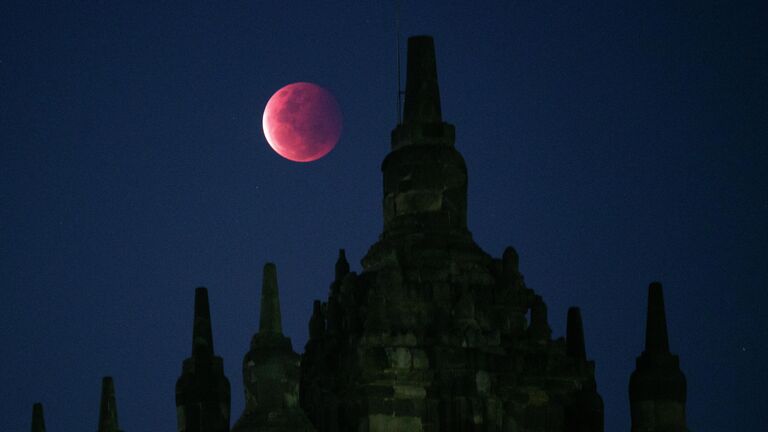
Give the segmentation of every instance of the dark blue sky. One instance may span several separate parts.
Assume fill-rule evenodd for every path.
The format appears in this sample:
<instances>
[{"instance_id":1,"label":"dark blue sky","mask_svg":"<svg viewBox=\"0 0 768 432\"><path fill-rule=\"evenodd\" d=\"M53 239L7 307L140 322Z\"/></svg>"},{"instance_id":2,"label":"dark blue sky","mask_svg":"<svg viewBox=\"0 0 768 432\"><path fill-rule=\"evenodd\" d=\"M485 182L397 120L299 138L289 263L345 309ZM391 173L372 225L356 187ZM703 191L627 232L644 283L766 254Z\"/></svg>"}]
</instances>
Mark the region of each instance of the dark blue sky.
<instances>
[{"instance_id":1,"label":"dark blue sky","mask_svg":"<svg viewBox=\"0 0 768 432\"><path fill-rule=\"evenodd\" d=\"M0 431L28 430L33 401L44 402L49 431L96 430L101 375L114 375L122 429L130 431L175 431L174 383L191 348L193 288L202 284L210 289L215 343L232 384L233 420L243 409L241 362L258 322L258 296L263 262L277 263L285 330L301 353L313 299L326 297L338 248L346 248L354 271L382 228L380 163L389 149L389 133L396 123L396 64L393 2L367 0L343 2L1 2L0 13L0 335L2 350ZM568 2L548 1L450 2L402 1L402 34L432 34L436 42L444 118L456 126L457 141L469 169L469 224L479 245L497 257L508 244L517 247L527 283L546 299L555 336L563 336L567 306L579 305L584 315L588 356L596 361L598 388L605 400L607 431L629 430L627 381L642 348L647 283L655 279L664 282L671 344L688 378L688 420L695 432L767 428L768 320L763 310L768 300L768 51L766 2ZM293 81L316 82L336 94L346 122L338 148L318 162L298 165L271 152L261 132L261 112L272 92Z\"/></svg>"}]
</instances>

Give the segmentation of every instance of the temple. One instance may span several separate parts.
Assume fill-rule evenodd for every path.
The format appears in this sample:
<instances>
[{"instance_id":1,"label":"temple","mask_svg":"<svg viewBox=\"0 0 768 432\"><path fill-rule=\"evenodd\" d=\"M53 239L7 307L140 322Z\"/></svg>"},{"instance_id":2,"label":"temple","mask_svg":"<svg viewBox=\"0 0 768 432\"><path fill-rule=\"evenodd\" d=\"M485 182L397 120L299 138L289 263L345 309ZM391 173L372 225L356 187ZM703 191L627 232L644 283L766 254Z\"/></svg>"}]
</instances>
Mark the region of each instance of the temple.
<instances>
[{"instance_id":1,"label":"temple","mask_svg":"<svg viewBox=\"0 0 768 432\"><path fill-rule=\"evenodd\" d=\"M407 75L403 120L392 132L391 150L384 160L383 232L364 258L362 273L337 274L327 300L320 304L313 331L302 359L301 404L318 431L552 431L575 430L602 431L603 405L595 386L594 365L586 356L579 309L571 310L567 339L551 340L543 300L524 284L515 249L507 249L500 260L492 257L475 244L467 227L467 170L463 158L454 145L454 126L442 120L433 40L427 36L409 39ZM535 326L525 318L535 308Z\"/></svg>"},{"instance_id":2,"label":"temple","mask_svg":"<svg viewBox=\"0 0 768 432\"><path fill-rule=\"evenodd\" d=\"M258 431L391 432L604 432L604 406L595 377L595 363L590 359L581 310L575 306L568 309L565 337L553 338L544 299L525 284L517 251L509 246L497 258L477 246L467 225L467 167L455 144L455 128L442 117L434 43L431 37L419 36L408 39L406 86L402 120L391 133L391 148L381 165L383 180L381 234L362 259L361 272L352 272L344 249L339 251L327 298L314 300L308 339L301 356L294 351L290 338L283 334L276 266L270 263L264 265L258 326L242 362L245 408L230 427L230 385L223 372L223 359L215 354L207 289L196 289L191 356L184 360L176 388L178 432L254 432ZM653 283L649 289L645 347L628 384L632 432L685 432L686 382L677 357L670 352L661 284ZM98 432L119 432L112 379L104 378ZM41 404L33 407L32 432L45 431Z\"/></svg>"}]
</instances>

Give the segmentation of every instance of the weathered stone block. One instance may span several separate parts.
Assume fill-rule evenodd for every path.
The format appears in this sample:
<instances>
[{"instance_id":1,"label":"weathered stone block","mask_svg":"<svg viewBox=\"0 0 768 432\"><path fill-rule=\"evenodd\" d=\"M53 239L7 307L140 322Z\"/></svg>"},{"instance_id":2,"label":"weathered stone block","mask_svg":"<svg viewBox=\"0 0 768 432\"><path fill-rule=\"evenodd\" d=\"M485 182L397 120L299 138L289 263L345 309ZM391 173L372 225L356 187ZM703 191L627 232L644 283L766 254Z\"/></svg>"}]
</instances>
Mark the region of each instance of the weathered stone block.
<instances>
[{"instance_id":1,"label":"weathered stone block","mask_svg":"<svg viewBox=\"0 0 768 432\"><path fill-rule=\"evenodd\" d=\"M394 397L400 399L422 399L426 397L426 391L423 386L416 385L396 384L393 385L394 393Z\"/></svg>"}]
</instances>

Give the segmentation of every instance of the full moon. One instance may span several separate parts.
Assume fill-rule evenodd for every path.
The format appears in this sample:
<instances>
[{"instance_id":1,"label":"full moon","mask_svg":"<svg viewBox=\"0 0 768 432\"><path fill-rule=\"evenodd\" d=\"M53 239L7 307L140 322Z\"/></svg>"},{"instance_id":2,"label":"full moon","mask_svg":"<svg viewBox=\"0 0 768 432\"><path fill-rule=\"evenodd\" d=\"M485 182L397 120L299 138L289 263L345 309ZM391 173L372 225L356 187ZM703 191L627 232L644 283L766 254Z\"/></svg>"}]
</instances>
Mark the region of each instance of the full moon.
<instances>
[{"instance_id":1,"label":"full moon","mask_svg":"<svg viewBox=\"0 0 768 432\"><path fill-rule=\"evenodd\" d=\"M269 99L263 114L263 129L266 140L275 152L287 159L297 162L310 162L322 158L334 148L340 137L342 126L342 117L339 106L334 97L329 91L315 84L306 82L297 82L285 86L279 90Z\"/></svg>"}]
</instances>

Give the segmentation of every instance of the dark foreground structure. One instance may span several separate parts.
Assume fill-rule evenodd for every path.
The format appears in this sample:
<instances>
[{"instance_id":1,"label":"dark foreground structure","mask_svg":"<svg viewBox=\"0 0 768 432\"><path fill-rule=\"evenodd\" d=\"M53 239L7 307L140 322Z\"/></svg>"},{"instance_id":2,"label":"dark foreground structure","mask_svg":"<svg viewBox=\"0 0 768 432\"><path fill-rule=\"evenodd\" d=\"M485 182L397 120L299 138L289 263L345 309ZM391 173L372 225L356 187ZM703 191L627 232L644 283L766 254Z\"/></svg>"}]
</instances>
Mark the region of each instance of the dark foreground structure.
<instances>
[{"instance_id":1,"label":"dark foreground structure","mask_svg":"<svg viewBox=\"0 0 768 432\"><path fill-rule=\"evenodd\" d=\"M327 301L315 301L309 324L310 337L302 357L294 352L289 338L283 335L275 265L265 264L262 288L260 324L242 363L246 408L231 430L235 432L277 431L360 432L376 431L593 432L603 432L603 402L595 383L594 362L587 358L581 312L576 306L568 309L566 338L552 339L544 300L525 285L515 249L507 248L500 259L490 256L475 243L467 227L467 172L464 160L454 146L454 127L442 120L433 41L428 37L409 38L406 88L402 122L392 131L391 150L381 165L384 178L384 227L379 239L362 259L362 273L353 273L341 249ZM685 417L686 383L676 355L670 354L661 284L650 284L645 346L629 384L632 432L687 432ZM230 431L230 386L223 372L222 359L215 355L206 288L196 289L192 355L185 360L175 389L179 432L225 432ZM112 379L104 379L98 432L119 432ZM41 404L33 406L32 432L45 431Z\"/></svg>"}]
</instances>

